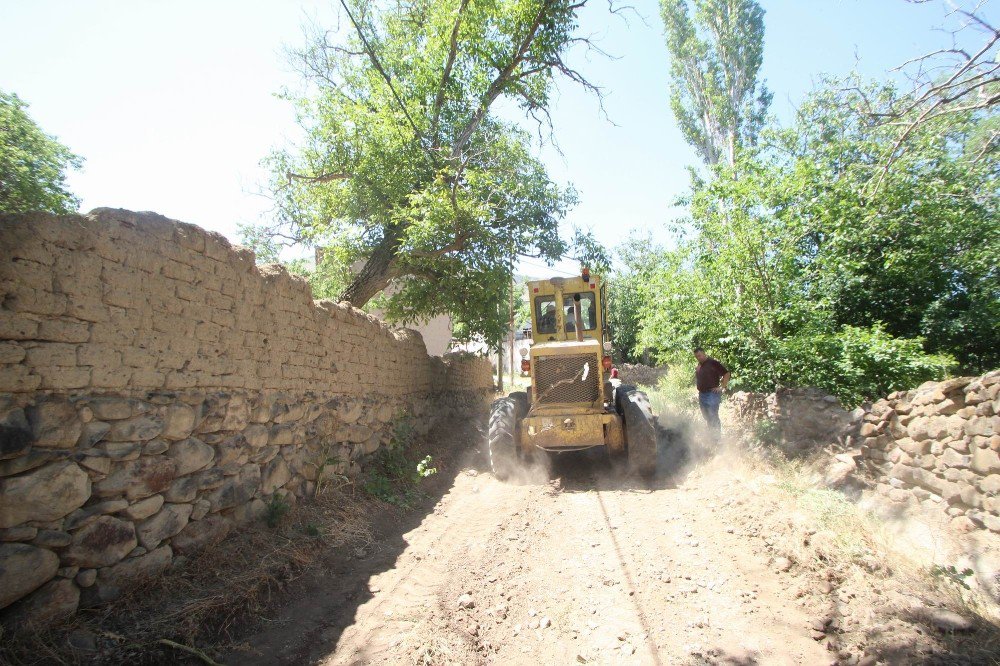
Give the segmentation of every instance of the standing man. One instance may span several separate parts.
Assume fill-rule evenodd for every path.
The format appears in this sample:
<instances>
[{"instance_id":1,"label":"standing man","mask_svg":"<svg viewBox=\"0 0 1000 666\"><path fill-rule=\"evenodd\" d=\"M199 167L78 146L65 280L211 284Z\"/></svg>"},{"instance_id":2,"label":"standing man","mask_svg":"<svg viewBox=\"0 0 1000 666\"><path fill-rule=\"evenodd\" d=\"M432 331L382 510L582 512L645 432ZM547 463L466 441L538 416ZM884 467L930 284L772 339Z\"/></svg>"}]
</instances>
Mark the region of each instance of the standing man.
<instances>
[{"instance_id":1,"label":"standing man","mask_svg":"<svg viewBox=\"0 0 1000 666\"><path fill-rule=\"evenodd\" d=\"M696 386L699 393L699 406L704 417L717 442L721 434L721 424L718 413L721 402L722 394L727 388L731 376L729 370L717 360L708 356L700 346L693 351L698 363L695 373Z\"/></svg>"}]
</instances>

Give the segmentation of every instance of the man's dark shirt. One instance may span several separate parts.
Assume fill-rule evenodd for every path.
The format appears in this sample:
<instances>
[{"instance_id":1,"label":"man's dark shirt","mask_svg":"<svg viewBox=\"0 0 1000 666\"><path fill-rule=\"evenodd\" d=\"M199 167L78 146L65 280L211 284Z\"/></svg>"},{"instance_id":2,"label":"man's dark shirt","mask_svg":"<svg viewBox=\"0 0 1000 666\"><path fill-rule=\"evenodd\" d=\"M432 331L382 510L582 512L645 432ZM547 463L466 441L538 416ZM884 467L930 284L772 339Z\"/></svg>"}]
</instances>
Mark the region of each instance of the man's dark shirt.
<instances>
[{"instance_id":1,"label":"man's dark shirt","mask_svg":"<svg viewBox=\"0 0 1000 666\"><path fill-rule=\"evenodd\" d=\"M696 380L697 390L701 392L710 391L719 386L722 377L729 372L727 368L714 358L709 357L702 363L698 364L696 371Z\"/></svg>"}]
</instances>

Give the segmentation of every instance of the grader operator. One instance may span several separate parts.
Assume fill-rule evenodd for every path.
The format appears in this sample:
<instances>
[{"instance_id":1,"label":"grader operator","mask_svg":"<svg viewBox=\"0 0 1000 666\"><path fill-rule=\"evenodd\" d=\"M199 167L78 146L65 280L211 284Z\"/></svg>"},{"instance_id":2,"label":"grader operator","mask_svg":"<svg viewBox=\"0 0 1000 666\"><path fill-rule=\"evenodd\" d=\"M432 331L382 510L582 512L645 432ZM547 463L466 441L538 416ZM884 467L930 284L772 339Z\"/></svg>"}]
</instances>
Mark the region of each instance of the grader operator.
<instances>
[{"instance_id":1,"label":"grader operator","mask_svg":"<svg viewBox=\"0 0 1000 666\"><path fill-rule=\"evenodd\" d=\"M612 457L626 458L630 472L644 476L653 475L656 463L656 442L654 418L645 394L610 377L613 364L605 311L606 291L601 279L584 268L578 277L527 282L532 318L532 346L522 350L522 370L529 373L532 382L527 391L518 391L495 401L491 408L488 441L491 467L498 479L506 479L520 466L528 463L533 457L604 446Z\"/></svg>"}]
</instances>

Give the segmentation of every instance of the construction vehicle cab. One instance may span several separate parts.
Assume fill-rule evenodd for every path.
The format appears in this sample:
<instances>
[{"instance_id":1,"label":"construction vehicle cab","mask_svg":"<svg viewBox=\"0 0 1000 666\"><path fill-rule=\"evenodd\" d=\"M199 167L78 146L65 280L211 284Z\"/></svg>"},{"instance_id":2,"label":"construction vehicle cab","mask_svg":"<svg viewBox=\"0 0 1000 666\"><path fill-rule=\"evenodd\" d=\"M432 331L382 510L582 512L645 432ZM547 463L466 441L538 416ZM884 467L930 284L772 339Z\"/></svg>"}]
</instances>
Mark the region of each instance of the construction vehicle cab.
<instances>
[{"instance_id":1,"label":"construction vehicle cab","mask_svg":"<svg viewBox=\"0 0 1000 666\"><path fill-rule=\"evenodd\" d=\"M523 350L522 370L529 372L531 384L527 392L515 392L494 402L490 415L489 448L491 465L496 476L503 479L535 455L544 455L604 446L611 456L627 457L630 470L648 476L655 470L656 454L655 422L645 394L610 378L613 352L606 320L604 283L584 268L579 276L527 282L532 321L532 346Z\"/></svg>"}]
</instances>

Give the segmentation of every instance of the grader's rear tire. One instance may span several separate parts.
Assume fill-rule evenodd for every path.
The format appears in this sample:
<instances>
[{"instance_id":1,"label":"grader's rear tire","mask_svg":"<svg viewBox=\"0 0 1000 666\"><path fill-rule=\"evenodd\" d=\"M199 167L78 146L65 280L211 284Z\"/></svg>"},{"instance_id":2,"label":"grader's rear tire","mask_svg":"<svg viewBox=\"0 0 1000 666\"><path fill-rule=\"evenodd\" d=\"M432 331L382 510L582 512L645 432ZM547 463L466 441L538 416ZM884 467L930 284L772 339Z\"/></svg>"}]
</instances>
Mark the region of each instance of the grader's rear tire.
<instances>
[{"instance_id":1,"label":"grader's rear tire","mask_svg":"<svg viewBox=\"0 0 1000 666\"><path fill-rule=\"evenodd\" d=\"M649 478L655 473L657 460L655 419L648 399L645 393L630 386L620 386L615 395L616 408L624 419L625 425L628 465L630 473Z\"/></svg>"},{"instance_id":2,"label":"grader's rear tire","mask_svg":"<svg viewBox=\"0 0 1000 666\"><path fill-rule=\"evenodd\" d=\"M491 468L495 476L501 480L506 480L517 467L519 458L518 448L519 444L518 430L519 422L527 412L527 395L523 392L515 392L506 397L497 399L491 406L488 437L488 448Z\"/></svg>"}]
</instances>

